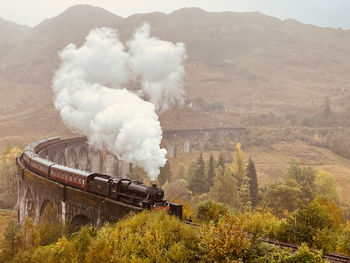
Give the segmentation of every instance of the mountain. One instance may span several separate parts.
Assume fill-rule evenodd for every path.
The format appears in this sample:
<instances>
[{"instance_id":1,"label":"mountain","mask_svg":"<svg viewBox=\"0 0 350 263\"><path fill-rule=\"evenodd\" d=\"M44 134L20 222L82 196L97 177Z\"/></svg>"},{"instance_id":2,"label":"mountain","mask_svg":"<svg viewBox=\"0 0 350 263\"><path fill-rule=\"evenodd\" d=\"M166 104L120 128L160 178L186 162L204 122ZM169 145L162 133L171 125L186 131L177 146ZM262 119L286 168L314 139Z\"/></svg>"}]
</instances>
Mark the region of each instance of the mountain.
<instances>
[{"instance_id":1,"label":"mountain","mask_svg":"<svg viewBox=\"0 0 350 263\"><path fill-rule=\"evenodd\" d=\"M52 96L50 85L53 73L59 64L57 53L70 43L81 44L90 30L97 27L112 27L118 29L122 41L127 41L136 29L146 22L151 25L152 35L173 42L184 42L187 50L185 88L187 100L193 105L193 109L186 109L186 113L176 113L180 116L186 116L187 120L176 124L172 119L174 111L161 116L162 124L165 128L186 127L192 117L196 116L197 126L213 126L223 122L227 125L240 125L240 118L245 120L265 113L266 116L296 114L301 110L310 111L318 110L327 96L330 98L332 110L339 111L348 107L350 98L350 30L323 28L305 24L290 19L282 20L258 13L208 12L198 8L183 8L168 14L157 12L133 15L126 18L122 18L103 9L86 5L80 5L72 7L55 17L44 21L34 28L22 27L10 23L3 27L0 20L0 33L5 32L6 40L1 40L0 45L3 55L0 61L0 89L3 95L0 99L0 116L13 112L13 96L17 106L26 112L35 109L35 114L40 114L41 110L48 112L50 118L60 122L52 104ZM28 123L37 122L38 118L28 114ZM35 90L35 96L31 95L31 90ZM259 123L265 123L262 118ZM44 100L46 107L42 106Z\"/></svg>"},{"instance_id":2,"label":"mountain","mask_svg":"<svg viewBox=\"0 0 350 263\"><path fill-rule=\"evenodd\" d=\"M7 21L1 18L0 19L0 60L6 53L7 55L14 46L15 46L18 41L22 39L26 32L27 33L30 29L30 27L26 26L22 26L12 22Z\"/></svg>"},{"instance_id":3,"label":"mountain","mask_svg":"<svg viewBox=\"0 0 350 263\"><path fill-rule=\"evenodd\" d=\"M107 11L101 8L84 5L78 5L72 7L55 17L44 21L30 30L26 36L4 59L0 69L1 74L7 78L23 83L43 83L48 84L52 76L52 73L59 63L57 53L64 48L67 44L72 43L81 44L88 33L92 28L101 27L114 27L122 18Z\"/></svg>"}]
</instances>

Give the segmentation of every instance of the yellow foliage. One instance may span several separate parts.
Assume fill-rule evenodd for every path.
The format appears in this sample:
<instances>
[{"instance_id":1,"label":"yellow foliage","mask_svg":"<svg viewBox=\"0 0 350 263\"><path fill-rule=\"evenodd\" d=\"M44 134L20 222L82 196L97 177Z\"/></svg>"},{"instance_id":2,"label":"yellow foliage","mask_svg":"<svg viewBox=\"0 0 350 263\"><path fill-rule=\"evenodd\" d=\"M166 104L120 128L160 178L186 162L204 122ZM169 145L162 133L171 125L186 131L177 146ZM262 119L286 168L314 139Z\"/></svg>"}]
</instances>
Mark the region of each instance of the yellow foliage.
<instances>
[{"instance_id":1,"label":"yellow foliage","mask_svg":"<svg viewBox=\"0 0 350 263\"><path fill-rule=\"evenodd\" d=\"M280 219L272 213L263 211L257 211L255 212L249 212L240 214L237 216L239 221L247 232L251 233L254 236L260 236L276 238L280 236L281 230L282 232L283 223L285 223L285 219Z\"/></svg>"},{"instance_id":2,"label":"yellow foliage","mask_svg":"<svg viewBox=\"0 0 350 263\"><path fill-rule=\"evenodd\" d=\"M204 255L204 260L208 262L241 262L250 249L251 244L247 237L247 233L246 233L241 225L236 222L235 218L228 216L222 217L217 225L211 224L200 228L199 233L200 237L200 241L199 246L202 251Z\"/></svg>"},{"instance_id":3,"label":"yellow foliage","mask_svg":"<svg viewBox=\"0 0 350 263\"><path fill-rule=\"evenodd\" d=\"M91 245L86 257L86 263L92 262L94 263L101 262L188 262L195 261L195 257L194 253L198 239L195 233L191 227L184 224L176 218L168 215L162 211L154 212L145 211L141 213L118 222L115 227L106 226L100 230L97 237Z\"/></svg>"}]
</instances>

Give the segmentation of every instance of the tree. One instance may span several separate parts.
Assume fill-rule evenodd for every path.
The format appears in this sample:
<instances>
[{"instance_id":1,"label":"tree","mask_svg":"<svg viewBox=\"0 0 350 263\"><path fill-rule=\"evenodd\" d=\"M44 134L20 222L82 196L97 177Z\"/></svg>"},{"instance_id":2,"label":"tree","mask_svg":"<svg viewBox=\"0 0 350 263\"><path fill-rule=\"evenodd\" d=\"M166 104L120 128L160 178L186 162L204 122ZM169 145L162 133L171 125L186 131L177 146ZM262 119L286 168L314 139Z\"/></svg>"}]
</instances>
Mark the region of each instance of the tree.
<instances>
[{"instance_id":1,"label":"tree","mask_svg":"<svg viewBox=\"0 0 350 263\"><path fill-rule=\"evenodd\" d=\"M286 231L289 241L296 242L300 244L304 242L310 245L313 245L314 238L319 231L330 229L334 226L334 217L328 213L327 208L321 204L316 200L315 200L308 205L295 211L288 221L285 227Z\"/></svg>"},{"instance_id":2,"label":"tree","mask_svg":"<svg viewBox=\"0 0 350 263\"><path fill-rule=\"evenodd\" d=\"M196 162L192 162L187 169L185 176L185 180L190 184L194 175L196 168Z\"/></svg>"},{"instance_id":3,"label":"tree","mask_svg":"<svg viewBox=\"0 0 350 263\"><path fill-rule=\"evenodd\" d=\"M264 200L276 215L283 215L284 210L290 211L294 211L298 207L300 200L299 198L301 191L296 181L292 179L288 178L283 181L284 182L273 183L267 186L265 195Z\"/></svg>"},{"instance_id":4,"label":"tree","mask_svg":"<svg viewBox=\"0 0 350 263\"><path fill-rule=\"evenodd\" d=\"M225 170L225 172L221 166L219 166L216 171L216 175L214 179L214 185L210 188L209 197L218 202L221 202L230 206L230 207L237 208L238 206L238 190L237 181L232 175L231 171L228 169Z\"/></svg>"},{"instance_id":5,"label":"tree","mask_svg":"<svg viewBox=\"0 0 350 263\"><path fill-rule=\"evenodd\" d=\"M201 194L209 191L209 181L207 175L205 171L205 163L203 159L202 153L201 152L196 162L196 166L194 172L192 179L191 177L190 189L193 193L194 194Z\"/></svg>"},{"instance_id":6,"label":"tree","mask_svg":"<svg viewBox=\"0 0 350 263\"><path fill-rule=\"evenodd\" d=\"M233 167L233 174L236 176L238 183L239 188L243 183L247 183L246 180L246 166L244 162L244 159L243 152L241 149L241 144L239 143L237 143L236 148L236 150L234 154Z\"/></svg>"},{"instance_id":7,"label":"tree","mask_svg":"<svg viewBox=\"0 0 350 263\"><path fill-rule=\"evenodd\" d=\"M247 176L249 179L249 190L251 201L252 206L255 207L257 206L259 200L258 199L258 185L257 176L256 172L255 165L250 156L249 159L247 170Z\"/></svg>"},{"instance_id":8,"label":"tree","mask_svg":"<svg viewBox=\"0 0 350 263\"><path fill-rule=\"evenodd\" d=\"M158 177L159 183L161 186L165 184L170 179L171 175L171 170L169 161L167 160L164 166L160 168L160 173Z\"/></svg>"},{"instance_id":9,"label":"tree","mask_svg":"<svg viewBox=\"0 0 350 263\"><path fill-rule=\"evenodd\" d=\"M211 154L208 162L208 177L210 185L211 186L213 186L214 182L212 181L214 181L215 173L215 167L214 162L215 162L213 154Z\"/></svg>"},{"instance_id":10,"label":"tree","mask_svg":"<svg viewBox=\"0 0 350 263\"><path fill-rule=\"evenodd\" d=\"M315 195L315 187L316 171L311 167L300 167L299 162L294 159L292 159L289 167L286 174L286 178L289 178L295 180L301 190L300 195L299 197L304 204L308 204L309 203L314 199Z\"/></svg>"},{"instance_id":11,"label":"tree","mask_svg":"<svg viewBox=\"0 0 350 263\"><path fill-rule=\"evenodd\" d=\"M251 207L251 201L249 189L249 179L246 174L246 165L244 161L244 157L243 152L241 149L241 144L237 142L235 154L234 152L233 164L232 171L233 169L233 174L237 180L238 190L238 208L242 211L249 210Z\"/></svg>"},{"instance_id":12,"label":"tree","mask_svg":"<svg viewBox=\"0 0 350 263\"><path fill-rule=\"evenodd\" d=\"M179 163L177 167L177 171L175 180L177 180L184 179L185 177L185 171L186 173L185 165L183 163Z\"/></svg>"},{"instance_id":13,"label":"tree","mask_svg":"<svg viewBox=\"0 0 350 263\"><path fill-rule=\"evenodd\" d=\"M12 145L8 144L1 159L0 160L0 177L2 185L1 186L1 192L3 192L8 196L6 197L8 200L8 197L13 197L16 202L17 192L17 168L15 162L16 157L18 157L21 152L20 148L15 147L11 147L11 146ZM10 206L14 205L13 201Z\"/></svg>"},{"instance_id":14,"label":"tree","mask_svg":"<svg viewBox=\"0 0 350 263\"><path fill-rule=\"evenodd\" d=\"M170 200L175 200L173 199L178 198L185 201L189 201L191 197L192 193L188 190L189 185L187 181L183 179L179 179L179 180L170 183L168 182L164 184L163 189L166 195L166 198Z\"/></svg>"},{"instance_id":15,"label":"tree","mask_svg":"<svg viewBox=\"0 0 350 263\"><path fill-rule=\"evenodd\" d=\"M339 203L341 195L340 196L340 191L339 187L337 187L333 176L329 173L325 171L319 171L317 174L315 182L316 192L317 195L325 198L330 201L332 201L336 203Z\"/></svg>"},{"instance_id":16,"label":"tree","mask_svg":"<svg viewBox=\"0 0 350 263\"><path fill-rule=\"evenodd\" d=\"M217 164L217 169L220 165L223 169L224 171L225 169L225 156L223 152L221 152L219 156L219 158Z\"/></svg>"},{"instance_id":17,"label":"tree","mask_svg":"<svg viewBox=\"0 0 350 263\"><path fill-rule=\"evenodd\" d=\"M20 250L27 250L34 247L38 247L40 244L40 234L32 219L28 217L27 217L24 222L19 232L16 237Z\"/></svg>"},{"instance_id":18,"label":"tree","mask_svg":"<svg viewBox=\"0 0 350 263\"><path fill-rule=\"evenodd\" d=\"M13 259L18 250L18 246L16 238L18 231L18 225L16 221L14 220L10 220L5 230L4 235L4 240L2 244L2 247L0 251L0 261L3 262L8 261Z\"/></svg>"}]
</instances>

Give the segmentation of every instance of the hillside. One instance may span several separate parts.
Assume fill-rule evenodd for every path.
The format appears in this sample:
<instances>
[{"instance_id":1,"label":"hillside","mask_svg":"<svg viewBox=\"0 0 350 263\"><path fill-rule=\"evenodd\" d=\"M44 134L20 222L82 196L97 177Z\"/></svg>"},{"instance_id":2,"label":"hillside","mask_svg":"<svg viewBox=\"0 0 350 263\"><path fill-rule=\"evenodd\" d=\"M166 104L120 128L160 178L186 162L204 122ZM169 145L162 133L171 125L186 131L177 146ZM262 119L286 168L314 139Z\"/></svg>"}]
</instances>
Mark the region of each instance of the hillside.
<instances>
[{"instance_id":1,"label":"hillside","mask_svg":"<svg viewBox=\"0 0 350 263\"><path fill-rule=\"evenodd\" d=\"M215 102L225 113L213 113L214 119L221 118L218 122L212 122L211 126L247 113L255 115L263 113L289 114L318 109L326 97L330 97L335 111L343 111L348 105L350 93L350 80L348 74L350 67L350 31L306 25L293 20L282 20L257 13L209 12L196 8L184 8L169 14L159 12L133 15L124 19L103 9L85 5L79 5L68 9L56 17L48 19L31 29L25 28L26 34L15 33L18 40L7 49L0 65L0 78L9 83L17 83L28 85L36 85L40 90L37 97L38 101L51 101L50 84L53 73L59 63L57 52L70 42L81 44L90 29L103 26L117 28L123 41L128 40L136 28L147 22L151 24L153 36L174 42L184 42L187 50L185 89L188 101L201 100L205 104ZM164 122L163 126L173 128L171 122ZM198 127L203 126L206 122L199 122ZM11 30L12 24L7 26L7 30ZM5 87L0 85L1 91ZM180 125L185 126L186 121ZM7 44L2 40L2 45Z\"/></svg>"},{"instance_id":2,"label":"hillside","mask_svg":"<svg viewBox=\"0 0 350 263\"><path fill-rule=\"evenodd\" d=\"M244 155L247 162L249 157L249 156L253 159L256 167L258 178L258 183L261 188L275 181L281 181L284 177L287 170L292 159L296 159L302 166L310 166L319 171L326 171L330 173L334 176L335 180L341 191L342 200L342 204L346 205L350 205L350 193L349 189L350 179L350 163L348 159L343 158L327 149L319 147L307 145L300 142L291 143L287 142L274 144L269 147L250 147L244 150ZM173 176L177 173L177 168L179 163L183 163L187 167L189 167L191 163L196 161L200 152L194 151L190 154L185 154L178 152L177 158L170 158L170 162ZM219 151L205 151L203 155L204 160L208 160L212 152L216 159L218 159L220 153ZM230 153L231 158L233 155L233 151L227 152L225 153ZM233 164L226 163L228 166Z\"/></svg>"},{"instance_id":3,"label":"hillside","mask_svg":"<svg viewBox=\"0 0 350 263\"><path fill-rule=\"evenodd\" d=\"M2 57L9 53L12 49L25 35L30 29L30 27L18 25L12 22L4 20L5 19L0 18L0 62L2 58Z\"/></svg>"},{"instance_id":4,"label":"hillside","mask_svg":"<svg viewBox=\"0 0 350 263\"><path fill-rule=\"evenodd\" d=\"M80 45L89 31L96 27L113 27L118 29L122 41L127 41L136 29L145 22L150 23L153 35L165 40L185 43L187 52L185 86L187 102L192 104L193 108L177 109L163 113L160 118L163 128L212 127L218 126L283 125L288 120L287 125L300 125L301 121L294 120L306 113L311 120L315 119L312 114L319 112L324 101L328 96L332 112L342 114L339 122L331 125L348 126L341 120L346 120L349 113L350 89L350 31L306 25L294 20L282 20L258 13L208 12L198 8L184 8L168 14L157 12L146 14L136 14L126 18L122 18L103 9L86 5L79 5L72 7L55 17L46 20L33 28L19 26L13 23L0 21L0 34L8 36L0 41L0 54L5 54L0 61L0 138L11 136L24 138L25 143L33 139L56 134L71 136L72 132L63 124L53 106L53 100L50 85L54 70L58 67L59 61L57 54L64 46L71 42ZM324 122L321 118L321 125L330 126L329 122Z\"/></svg>"}]
</instances>

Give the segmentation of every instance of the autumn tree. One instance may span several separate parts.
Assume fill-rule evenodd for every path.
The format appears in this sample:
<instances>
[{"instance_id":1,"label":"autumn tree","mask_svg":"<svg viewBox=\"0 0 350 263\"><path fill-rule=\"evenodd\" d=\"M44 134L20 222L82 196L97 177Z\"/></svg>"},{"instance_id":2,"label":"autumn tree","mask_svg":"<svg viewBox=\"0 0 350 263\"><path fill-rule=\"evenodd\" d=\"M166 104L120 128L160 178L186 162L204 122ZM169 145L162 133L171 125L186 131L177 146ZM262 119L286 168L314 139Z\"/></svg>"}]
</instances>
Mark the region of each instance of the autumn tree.
<instances>
[{"instance_id":1,"label":"autumn tree","mask_svg":"<svg viewBox=\"0 0 350 263\"><path fill-rule=\"evenodd\" d=\"M247 176L249 179L249 190L251 201L253 207L256 207L259 201L258 194L258 185L257 176L256 172L255 165L250 156L247 168Z\"/></svg>"},{"instance_id":2,"label":"autumn tree","mask_svg":"<svg viewBox=\"0 0 350 263\"><path fill-rule=\"evenodd\" d=\"M15 204L17 200L17 189L18 185L17 180L17 168L15 163L16 157L18 157L21 152L20 148L14 147L8 144L0 161L0 178L1 182L0 187L0 193L2 193L0 197L0 206L3 208L12 208Z\"/></svg>"},{"instance_id":3,"label":"autumn tree","mask_svg":"<svg viewBox=\"0 0 350 263\"><path fill-rule=\"evenodd\" d=\"M321 204L316 200L315 200L306 206L295 211L289 219L286 225L286 232L288 236L288 241L296 242L300 244L305 241L308 245L313 245L314 238L318 232L327 229L331 229L334 224L334 217L328 213L327 208Z\"/></svg>"},{"instance_id":4,"label":"autumn tree","mask_svg":"<svg viewBox=\"0 0 350 263\"><path fill-rule=\"evenodd\" d=\"M241 148L241 144L237 142L236 149L234 155L232 168L233 174L237 180L238 192L238 208L243 211L244 211L248 209L249 210L251 206L251 201L249 189L249 178L247 177L246 170L246 165L244 161L244 157L243 152Z\"/></svg>"},{"instance_id":5,"label":"autumn tree","mask_svg":"<svg viewBox=\"0 0 350 263\"><path fill-rule=\"evenodd\" d=\"M167 199L172 200L173 200L176 198L180 198L181 200L188 201L191 199L191 195L192 195L191 191L189 189L189 185L187 181L183 179L180 179L170 183L168 182L164 184L163 189L165 193Z\"/></svg>"},{"instance_id":6,"label":"autumn tree","mask_svg":"<svg viewBox=\"0 0 350 263\"><path fill-rule=\"evenodd\" d=\"M220 165L223 169L224 171L225 169L225 156L223 152L221 152L219 156L219 158L217 164L217 169Z\"/></svg>"},{"instance_id":7,"label":"autumn tree","mask_svg":"<svg viewBox=\"0 0 350 263\"><path fill-rule=\"evenodd\" d=\"M212 181L214 181L215 173L215 162L213 154L211 154L209 159L208 163L207 167L208 165L207 171L208 169L208 177L210 185L211 186L213 186L214 182Z\"/></svg>"},{"instance_id":8,"label":"autumn tree","mask_svg":"<svg viewBox=\"0 0 350 263\"><path fill-rule=\"evenodd\" d=\"M169 161L167 160L164 166L160 168L160 173L158 177L159 183L161 186L165 184L166 182L170 180L171 174L171 170Z\"/></svg>"},{"instance_id":9,"label":"autumn tree","mask_svg":"<svg viewBox=\"0 0 350 263\"><path fill-rule=\"evenodd\" d=\"M201 152L196 162L194 173L191 179L190 185L190 189L193 193L194 194L201 194L209 191L209 181L207 175L205 171L205 163L203 159L202 153Z\"/></svg>"},{"instance_id":10,"label":"autumn tree","mask_svg":"<svg viewBox=\"0 0 350 263\"><path fill-rule=\"evenodd\" d=\"M186 169L184 164L183 163L179 163L177 166L177 170L175 180L184 179L185 177Z\"/></svg>"},{"instance_id":11,"label":"autumn tree","mask_svg":"<svg viewBox=\"0 0 350 263\"><path fill-rule=\"evenodd\" d=\"M325 171L319 171L317 174L315 182L316 192L317 195L325 198L336 203L339 203L341 195L340 194L340 190L338 186L336 184L333 176L329 173Z\"/></svg>"},{"instance_id":12,"label":"autumn tree","mask_svg":"<svg viewBox=\"0 0 350 263\"><path fill-rule=\"evenodd\" d=\"M18 231L18 225L16 221L14 220L10 220L5 230L4 235L4 239L0 252L0 262L2 262L9 261L13 259L18 250L18 243L16 239L16 238Z\"/></svg>"},{"instance_id":13,"label":"autumn tree","mask_svg":"<svg viewBox=\"0 0 350 263\"><path fill-rule=\"evenodd\" d=\"M230 169L225 169L225 172L221 166L219 166L216 171L216 175L214 179L214 183L212 187L210 188L209 197L216 201L224 203L232 207L237 207L238 191L238 189L237 180L234 178Z\"/></svg>"},{"instance_id":14,"label":"autumn tree","mask_svg":"<svg viewBox=\"0 0 350 263\"><path fill-rule=\"evenodd\" d=\"M196 162L192 162L188 167L186 172L185 175L185 180L190 184L194 175L196 168L197 164L196 166Z\"/></svg>"},{"instance_id":15,"label":"autumn tree","mask_svg":"<svg viewBox=\"0 0 350 263\"><path fill-rule=\"evenodd\" d=\"M266 192L265 194L264 201L267 205L267 206L271 208L274 213L278 215L282 215L285 210L289 211L293 211L297 209L300 201L299 197L301 193L301 191L296 181L290 178L288 178L281 182L273 183L267 186Z\"/></svg>"},{"instance_id":16,"label":"autumn tree","mask_svg":"<svg viewBox=\"0 0 350 263\"><path fill-rule=\"evenodd\" d=\"M244 161L243 151L241 149L241 144L239 143L237 143L236 148L236 150L234 154L233 165L232 170L237 179L238 184L239 188L242 184L247 183L246 170L246 165Z\"/></svg>"},{"instance_id":17,"label":"autumn tree","mask_svg":"<svg viewBox=\"0 0 350 263\"><path fill-rule=\"evenodd\" d=\"M299 197L301 201L305 204L309 203L314 199L315 195L315 187L316 171L311 167L300 167L299 162L294 159L292 159L289 167L286 174L286 178L288 178L292 179L296 181L301 191Z\"/></svg>"}]
</instances>

